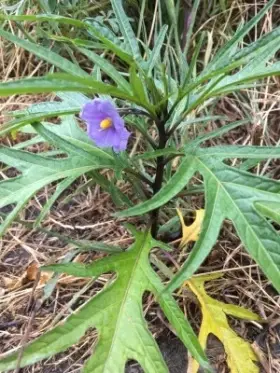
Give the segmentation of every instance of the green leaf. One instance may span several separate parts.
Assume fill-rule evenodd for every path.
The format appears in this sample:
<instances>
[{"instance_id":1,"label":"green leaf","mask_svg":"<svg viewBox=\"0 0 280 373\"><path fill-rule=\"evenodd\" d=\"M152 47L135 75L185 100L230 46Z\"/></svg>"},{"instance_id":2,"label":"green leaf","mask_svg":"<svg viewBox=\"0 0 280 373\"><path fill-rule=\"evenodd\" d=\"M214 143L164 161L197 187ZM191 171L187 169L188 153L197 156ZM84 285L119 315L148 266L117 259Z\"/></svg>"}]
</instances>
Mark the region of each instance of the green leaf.
<instances>
[{"instance_id":1,"label":"green leaf","mask_svg":"<svg viewBox=\"0 0 280 373\"><path fill-rule=\"evenodd\" d=\"M159 207L170 201L177 194L183 189L193 175L195 171L195 163L193 157L186 157L182 162L179 167L177 171L168 182L162 188L155 196L148 200L140 204L126 210L119 212L115 213L115 216L120 217L125 217L142 215Z\"/></svg>"},{"instance_id":2,"label":"green leaf","mask_svg":"<svg viewBox=\"0 0 280 373\"><path fill-rule=\"evenodd\" d=\"M94 94L102 93L125 99L129 99L129 96L116 87L96 81L91 78L84 80L81 77L81 81L73 80L74 76L63 74L50 74L45 77L37 78L30 78L7 82L0 84L0 96L8 96L13 94L32 93L32 94L45 92L45 93L58 91L66 91L70 92L74 91Z\"/></svg>"},{"instance_id":3,"label":"green leaf","mask_svg":"<svg viewBox=\"0 0 280 373\"><path fill-rule=\"evenodd\" d=\"M76 75L81 76L88 76L88 74L78 66L71 62L65 58L60 56L56 53L50 50L39 45L23 39L19 38L15 35L8 32L0 28L0 36L16 44L34 54L40 58L48 62L57 67L63 71Z\"/></svg>"},{"instance_id":4,"label":"green leaf","mask_svg":"<svg viewBox=\"0 0 280 373\"><path fill-rule=\"evenodd\" d=\"M187 32L185 45L183 47L184 55L187 56L193 31L193 28L195 23L197 11L200 3L200 0L194 0L194 2L191 9L192 9L190 16L190 23Z\"/></svg>"},{"instance_id":5,"label":"green leaf","mask_svg":"<svg viewBox=\"0 0 280 373\"><path fill-rule=\"evenodd\" d=\"M245 64L249 61L256 58L257 56L261 56L268 48L272 49L271 51L273 54L273 48L275 47L275 43L279 38L280 32L280 28L278 27L270 32L265 34L260 38L246 47L241 49L234 54L234 56L227 55L217 63L212 64L208 65L204 71L204 72L214 71L218 71L222 68L228 67L226 68L232 69Z\"/></svg>"},{"instance_id":6,"label":"green leaf","mask_svg":"<svg viewBox=\"0 0 280 373\"><path fill-rule=\"evenodd\" d=\"M155 65L161 62L160 57L161 51L162 53L162 48L165 38L168 28L167 24L166 26L165 24L161 29L158 36L157 37L155 42L154 47L151 53L147 62L147 67L148 73L147 71L148 76L150 76Z\"/></svg>"},{"instance_id":7,"label":"green leaf","mask_svg":"<svg viewBox=\"0 0 280 373\"><path fill-rule=\"evenodd\" d=\"M71 25L84 30L88 30L89 33L95 35L108 49L112 51L120 58L124 61L129 64L133 62L133 58L126 50L124 43L120 43L119 39L110 33L107 27L96 22L90 22L89 20L85 22L72 18L65 17L54 14L41 14L37 15L26 15L10 16L0 15L0 19L19 21L41 22L45 21L54 22Z\"/></svg>"},{"instance_id":8,"label":"green leaf","mask_svg":"<svg viewBox=\"0 0 280 373\"><path fill-rule=\"evenodd\" d=\"M224 116L214 116L208 115L210 116L191 118L187 121L183 121L178 128L179 130L180 128L184 129L184 127L189 126L193 124L200 123L205 123L206 125L211 121L215 121L220 120L227 121L230 119Z\"/></svg>"},{"instance_id":9,"label":"green leaf","mask_svg":"<svg viewBox=\"0 0 280 373\"><path fill-rule=\"evenodd\" d=\"M114 161L114 157L110 154L104 150L94 145L87 137L85 133L79 130L78 126L75 126L76 130L75 133L78 136L73 136L72 133L68 134L65 130L65 125L67 126L72 118L68 119L68 118L64 121L62 126L52 125L48 127L37 123L33 125L37 133L41 135L46 141L69 154L71 153L71 156L76 155L86 158L88 158L91 162L94 156L97 159L104 160L110 164L110 162ZM73 131L73 127L66 128Z\"/></svg>"},{"instance_id":10,"label":"green leaf","mask_svg":"<svg viewBox=\"0 0 280 373\"><path fill-rule=\"evenodd\" d=\"M210 80L200 91L200 95L195 94L191 101L196 106L209 98L232 92L238 90L250 87L250 83L262 78L274 75L279 75L279 67L277 63L272 67L265 67L264 63L268 61L275 53L279 49L280 29L278 28L267 34L245 48L236 52L237 45L257 22L264 16L266 11L272 7L276 0L273 0L268 3L259 13L240 30L237 31L235 36L223 47L221 48L210 63L196 79L188 84L178 97L174 106L175 107L184 97L192 92L203 83ZM231 76L226 74L244 64L243 69ZM211 78L220 79L214 86ZM194 107L190 104L190 110ZM202 98L202 101L198 98Z\"/></svg>"},{"instance_id":11,"label":"green leaf","mask_svg":"<svg viewBox=\"0 0 280 373\"><path fill-rule=\"evenodd\" d=\"M117 55L118 57L129 65L134 62L133 57L130 53L129 47L125 43L121 42L119 38L117 38L115 34L107 27L105 25L93 20L87 20L85 23L88 30L90 34L92 34L99 40L103 43L105 47Z\"/></svg>"},{"instance_id":12,"label":"green leaf","mask_svg":"<svg viewBox=\"0 0 280 373\"><path fill-rule=\"evenodd\" d=\"M59 116L73 114L78 113L81 109L81 107L73 107L68 106L64 109L64 105L60 105L60 103L55 103L59 105L54 106L52 111L48 111L51 105L47 105L46 110L44 113L39 113L27 115L25 115L19 118L13 120L7 123L1 128L0 132L0 136L4 136L3 135L12 131L16 131L20 129L22 127L28 124L35 123L40 121L43 119Z\"/></svg>"},{"instance_id":13,"label":"green leaf","mask_svg":"<svg viewBox=\"0 0 280 373\"><path fill-rule=\"evenodd\" d=\"M204 177L206 196L206 214L201 233L198 241L194 247L187 261L179 272L171 282L169 289L173 289L184 279L189 277L194 272L207 256L217 239L222 222L226 218L232 220L239 236L245 247L253 258L259 265L278 291L280 290L280 257L278 249L280 244L280 238L275 230L257 211L255 207L256 202L262 201L279 204L280 200L280 183L278 182L252 175L243 171L231 168L217 162L209 162L204 158L199 160L199 169Z\"/></svg>"},{"instance_id":14,"label":"green leaf","mask_svg":"<svg viewBox=\"0 0 280 373\"><path fill-rule=\"evenodd\" d=\"M94 90L94 88L99 89L99 93L105 93L105 94L121 98L126 99L131 102L135 103L144 108L153 115L155 114L154 106L150 104L147 100L143 102L139 99L138 95L129 94L119 88L102 83L91 78L87 78L79 77L61 73L62 74L56 74L48 75L49 78L54 79L63 80L90 87Z\"/></svg>"},{"instance_id":15,"label":"green leaf","mask_svg":"<svg viewBox=\"0 0 280 373\"><path fill-rule=\"evenodd\" d=\"M215 69L217 62L224 58L228 59L229 57L232 58L232 51L235 51L235 47L244 37L260 20L272 7L275 4L276 0L270 0L255 16L240 29L239 29L233 37L220 49L211 62L208 66L207 69Z\"/></svg>"},{"instance_id":16,"label":"green leaf","mask_svg":"<svg viewBox=\"0 0 280 373\"><path fill-rule=\"evenodd\" d=\"M222 77L218 83L209 91L206 97L208 98L246 88L246 84L250 87L250 83L263 78L274 75L279 75L280 68L280 64L276 63L267 67L266 64L269 60L279 50L280 34L280 27L271 33L266 35L257 41L255 47L251 44L248 48L249 50L247 54L240 53L241 57L231 64L229 64L226 60L221 68L214 67L214 72L215 80L219 75ZM239 71L232 75L221 75L227 72L241 65L242 64L246 65ZM203 95L207 88L207 87L211 87L211 80L202 90ZM206 68L201 77L206 73L209 75L208 69Z\"/></svg>"},{"instance_id":17,"label":"green leaf","mask_svg":"<svg viewBox=\"0 0 280 373\"><path fill-rule=\"evenodd\" d=\"M140 72L138 76L136 70L136 65L134 64L132 64L130 68L130 82L133 92L134 96L136 96L139 100L141 102L145 105L149 105L149 104L145 87L140 76Z\"/></svg>"},{"instance_id":18,"label":"green leaf","mask_svg":"<svg viewBox=\"0 0 280 373\"><path fill-rule=\"evenodd\" d=\"M262 147L258 146L232 146L216 146L204 149L201 150L200 158L207 157L213 157L221 159L237 158L256 159L262 159L271 158L280 159L280 146L266 146Z\"/></svg>"},{"instance_id":19,"label":"green leaf","mask_svg":"<svg viewBox=\"0 0 280 373\"><path fill-rule=\"evenodd\" d=\"M35 22L37 21L42 22L47 21L54 22L58 22L62 23L67 24L81 28L84 28L85 23L77 19L61 16L60 15L47 13L48 14L28 15L9 15L9 16L2 14L0 14L0 19L16 21L26 21Z\"/></svg>"},{"instance_id":20,"label":"green leaf","mask_svg":"<svg viewBox=\"0 0 280 373\"><path fill-rule=\"evenodd\" d=\"M280 203L280 182L257 176L239 169L225 165L220 159L213 156L209 157L210 150L190 148L186 150L186 155L175 174L171 178L155 196L141 204L119 213L117 215L122 217L140 215L159 207L166 203L184 188L196 171L203 175L205 187L206 199L205 216L201 233L197 242L183 267L170 283L168 289L172 290L192 275L207 256L216 241L224 219L230 219L233 223L241 240L253 259L257 262L276 289L280 291L280 256L279 252L280 238L274 228L256 210L255 204L259 202ZM257 150L262 156L280 158L280 148L270 149L265 153L265 146L258 149L254 148L254 157L257 157ZM239 150L227 155L223 154L223 159L229 156L248 157L244 147L241 155ZM215 153L215 148L210 148Z\"/></svg>"},{"instance_id":21,"label":"green leaf","mask_svg":"<svg viewBox=\"0 0 280 373\"><path fill-rule=\"evenodd\" d=\"M279 203L271 202L267 202L263 201L265 202L257 202L255 205L256 209L265 216L280 224L280 201Z\"/></svg>"},{"instance_id":22,"label":"green leaf","mask_svg":"<svg viewBox=\"0 0 280 373\"><path fill-rule=\"evenodd\" d=\"M198 136L194 139L193 143L194 145L198 145L210 139L212 139L223 135L227 133L231 130L236 128L242 125L247 124L250 122L250 119L246 119L231 123L223 126L222 127L210 132L203 135Z\"/></svg>"},{"instance_id":23,"label":"green leaf","mask_svg":"<svg viewBox=\"0 0 280 373\"><path fill-rule=\"evenodd\" d=\"M61 194L76 180L76 176L71 177L66 178L58 184L55 191L51 197L50 197L41 210L34 224L34 228L35 227L39 226L42 221L48 213L52 206Z\"/></svg>"},{"instance_id":24,"label":"green leaf","mask_svg":"<svg viewBox=\"0 0 280 373\"><path fill-rule=\"evenodd\" d=\"M164 149L153 150L155 151L146 152L142 154L134 156L134 158L132 159L139 160L139 159L144 160L153 159L162 156L171 155L178 156L186 154L184 152L171 147L168 147Z\"/></svg>"},{"instance_id":25,"label":"green leaf","mask_svg":"<svg viewBox=\"0 0 280 373\"><path fill-rule=\"evenodd\" d=\"M168 15L170 19L171 23L173 23L173 25L176 25L176 9L175 5L174 0L165 0L165 4Z\"/></svg>"},{"instance_id":26,"label":"green leaf","mask_svg":"<svg viewBox=\"0 0 280 373\"><path fill-rule=\"evenodd\" d=\"M45 93L58 91L65 92L80 92L94 94L105 94L127 100L145 108L149 112L154 115L154 110L153 105L141 103L137 97L128 94L122 90L114 86L97 81L91 78L84 78L68 74L62 74L58 73L56 74L50 74L45 77L39 78L33 78L23 79L15 81L2 83L0 85L0 96L9 96L15 94L31 93L32 94L45 92Z\"/></svg>"},{"instance_id":27,"label":"green leaf","mask_svg":"<svg viewBox=\"0 0 280 373\"><path fill-rule=\"evenodd\" d=\"M122 89L130 94L131 93L131 89L130 85L127 81L114 66L110 63L104 58L95 53L94 52L84 48L78 48L79 52L80 51L92 61L97 65L99 66L101 70L105 72L108 76L112 78L117 85Z\"/></svg>"},{"instance_id":28,"label":"green leaf","mask_svg":"<svg viewBox=\"0 0 280 373\"><path fill-rule=\"evenodd\" d=\"M75 111L75 113L79 111L83 105L89 101L89 98L81 93L67 92L57 92L57 96L63 101L47 101L43 102L35 103L26 108L22 110L18 110L9 112L9 115L13 115L15 117L20 117L33 114L42 114L44 113L49 114L51 113L57 116L61 113L64 114L64 111L71 110Z\"/></svg>"},{"instance_id":29,"label":"green leaf","mask_svg":"<svg viewBox=\"0 0 280 373\"><path fill-rule=\"evenodd\" d=\"M55 181L69 178L73 181L80 176L90 171L102 168L116 168L121 167L116 163L116 159L100 149L97 148L92 145L92 151L86 151L83 146L79 147L52 132L48 129L40 124L36 124L35 127L38 133L53 144L58 146L68 154L68 158L58 159L46 158L43 153L40 155L4 147L0 147L0 161L9 166L15 167L22 173L19 176L9 179L4 180L0 182L0 208L11 204L15 204L14 208L0 227L0 235L2 235L18 214L32 197L36 193L45 186Z\"/></svg>"},{"instance_id":30,"label":"green leaf","mask_svg":"<svg viewBox=\"0 0 280 373\"><path fill-rule=\"evenodd\" d=\"M182 89L184 89L191 79L195 68L197 63L197 60L201 51L201 50L205 35L205 33L201 33L200 37L192 55L191 61L187 72L184 78L182 86Z\"/></svg>"},{"instance_id":31,"label":"green leaf","mask_svg":"<svg viewBox=\"0 0 280 373\"><path fill-rule=\"evenodd\" d=\"M73 314L67 318L63 324L56 327L25 347L21 360L21 367L31 364L65 350L72 345L78 342L88 329L93 327L97 329L99 336L93 356L89 358L84 367L83 372L88 373L92 372L99 373L108 372L123 373L126 361L130 359L138 361L144 370L151 373L168 373L168 369L158 347L149 330L143 314L142 299L145 290L153 293L178 336L206 371L210 371L207 361L199 345L196 337L184 315L170 294L163 292L163 285L158 277L151 267L148 260L150 249L158 243L152 239L149 233L134 232L136 241L127 252L109 256L86 265L76 263L55 265L41 268L45 270L52 270L56 272L82 277L96 277L104 273L113 272L117 274L116 279L108 286L91 299ZM5 371L16 367L18 356L18 351L4 355L0 361L0 370Z\"/></svg>"},{"instance_id":32,"label":"green leaf","mask_svg":"<svg viewBox=\"0 0 280 373\"><path fill-rule=\"evenodd\" d=\"M230 86L240 84L246 82L254 81L263 77L273 74L277 75L279 68L279 62L266 68L266 64L270 58L274 56L279 49L280 35L280 28L278 28L271 33L265 35L265 36L258 40L258 48L256 51L253 47L253 53L252 50L252 45L249 46L250 52L246 59L250 59L248 63L239 71L233 75L224 77L215 87L214 92L220 91L224 91L225 89L229 89ZM240 59L243 60L244 58Z\"/></svg>"},{"instance_id":33,"label":"green leaf","mask_svg":"<svg viewBox=\"0 0 280 373\"><path fill-rule=\"evenodd\" d=\"M69 37L54 35L56 34L47 33L48 39L53 40L60 42L67 43L74 45L76 47L81 47L91 49L103 50L107 48L106 47L103 43L91 41L85 39L77 38L69 38Z\"/></svg>"},{"instance_id":34,"label":"green leaf","mask_svg":"<svg viewBox=\"0 0 280 373\"><path fill-rule=\"evenodd\" d=\"M223 95L229 93L243 89L249 88L251 87L251 83L264 78L272 76L280 76L280 63L276 63L271 66L267 67L262 65L255 69L250 69L250 65L239 72L234 75L225 78L220 80L220 81L213 90L209 91L206 97L207 98Z\"/></svg>"},{"instance_id":35,"label":"green leaf","mask_svg":"<svg viewBox=\"0 0 280 373\"><path fill-rule=\"evenodd\" d=\"M141 60L141 56L137 40L129 21L124 11L122 3L122 0L111 0L112 7L115 15L118 21L118 22L125 44L127 44L131 53L135 60Z\"/></svg>"}]
</instances>

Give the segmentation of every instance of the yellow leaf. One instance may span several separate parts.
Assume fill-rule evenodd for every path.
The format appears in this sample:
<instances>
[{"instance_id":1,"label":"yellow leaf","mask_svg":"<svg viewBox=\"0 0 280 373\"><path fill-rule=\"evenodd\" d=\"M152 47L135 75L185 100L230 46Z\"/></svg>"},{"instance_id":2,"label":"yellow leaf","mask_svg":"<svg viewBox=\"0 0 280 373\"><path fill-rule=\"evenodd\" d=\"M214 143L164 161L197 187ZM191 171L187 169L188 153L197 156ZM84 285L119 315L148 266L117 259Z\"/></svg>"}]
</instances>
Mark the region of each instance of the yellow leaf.
<instances>
[{"instance_id":1,"label":"yellow leaf","mask_svg":"<svg viewBox=\"0 0 280 373\"><path fill-rule=\"evenodd\" d=\"M251 345L236 334L229 325L227 319L227 315L244 318L244 319L260 321L260 317L251 311L239 306L228 304L215 300L206 293L204 286L205 281L208 281L222 276L222 274L214 274L209 276L200 276L194 277L187 281L186 283L192 291L197 297L200 303L202 311L202 323L200 329L199 340L203 349L206 349L208 334L213 334L223 343L227 357L228 366L232 373L258 373L259 369L255 363L258 359ZM197 373L199 367L196 361L192 360L191 363L191 373Z\"/></svg>"},{"instance_id":2,"label":"yellow leaf","mask_svg":"<svg viewBox=\"0 0 280 373\"><path fill-rule=\"evenodd\" d=\"M183 216L180 210L176 209L181 223L182 229L182 238L180 244L181 249L183 247L188 243L192 241L197 241L200 233L203 220L205 214L205 210L203 209L197 210L195 211L196 215L194 222L189 226L186 226L184 220Z\"/></svg>"}]
</instances>

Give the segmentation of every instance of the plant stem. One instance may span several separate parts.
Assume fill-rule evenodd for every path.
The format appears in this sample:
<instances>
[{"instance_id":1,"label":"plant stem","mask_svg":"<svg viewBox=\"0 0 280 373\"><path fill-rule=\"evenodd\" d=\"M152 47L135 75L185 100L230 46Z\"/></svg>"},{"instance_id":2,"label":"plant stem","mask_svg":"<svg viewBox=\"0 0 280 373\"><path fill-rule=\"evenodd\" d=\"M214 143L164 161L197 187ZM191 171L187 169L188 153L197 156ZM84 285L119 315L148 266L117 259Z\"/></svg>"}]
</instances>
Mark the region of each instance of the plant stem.
<instances>
[{"instance_id":1,"label":"plant stem","mask_svg":"<svg viewBox=\"0 0 280 373\"><path fill-rule=\"evenodd\" d=\"M163 180L165 164L165 160L164 156L161 156L157 158L156 174L155 180L153 186L153 195L155 195L161 188ZM162 121L158 123L159 141L158 149L164 149L166 145L168 138L165 127L165 123L166 122ZM158 226L159 208L157 208L151 212L151 233L154 238L156 238Z\"/></svg>"}]
</instances>

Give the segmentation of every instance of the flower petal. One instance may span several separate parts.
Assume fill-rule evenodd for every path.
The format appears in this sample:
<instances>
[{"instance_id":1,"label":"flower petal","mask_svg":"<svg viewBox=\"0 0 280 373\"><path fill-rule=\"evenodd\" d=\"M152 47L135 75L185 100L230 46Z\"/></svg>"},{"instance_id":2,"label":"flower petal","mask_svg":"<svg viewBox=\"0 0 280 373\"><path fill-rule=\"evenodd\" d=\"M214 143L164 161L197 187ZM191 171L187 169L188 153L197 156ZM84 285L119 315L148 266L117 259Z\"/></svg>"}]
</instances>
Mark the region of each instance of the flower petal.
<instances>
[{"instance_id":1,"label":"flower petal","mask_svg":"<svg viewBox=\"0 0 280 373\"><path fill-rule=\"evenodd\" d=\"M126 130L124 121L119 114L114 106L111 102L112 101L106 100L95 99L84 106L80 116L87 124L87 131L90 138L95 142L97 146L102 147L111 147L117 152L121 151L126 149L128 140L130 133ZM103 120L108 118L112 120L112 127L101 129L100 124Z\"/></svg>"},{"instance_id":2,"label":"flower petal","mask_svg":"<svg viewBox=\"0 0 280 373\"><path fill-rule=\"evenodd\" d=\"M98 109L99 112L107 116L112 118L115 115L113 114L118 114L118 113L115 107L112 103L111 101L107 100L101 100L97 99L93 101L97 101Z\"/></svg>"},{"instance_id":3,"label":"flower petal","mask_svg":"<svg viewBox=\"0 0 280 373\"><path fill-rule=\"evenodd\" d=\"M116 112L112 115L113 125L116 129L118 131L122 130L124 127L124 120L122 119L117 111L114 111Z\"/></svg>"},{"instance_id":4,"label":"flower petal","mask_svg":"<svg viewBox=\"0 0 280 373\"><path fill-rule=\"evenodd\" d=\"M80 114L80 118L88 122L90 122L95 119L96 120L102 121L104 118L104 114L99 111L98 109L99 105L94 101L90 101L92 102L89 102L84 105L82 110Z\"/></svg>"},{"instance_id":5,"label":"flower petal","mask_svg":"<svg viewBox=\"0 0 280 373\"><path fill-rule=\"evenodd\" d=\"M93 120L89 121L91 122L87 121L87 132L89 137L93 139L94 139L96 132L97 134L100 130L100 121L98 120Z\"/></svg>"},{"instance_id":6,"label":"flower petal","mask_svg":"<svg viewBox=\"0 0 280 373\"><path fill-rule=\"evenodd\" d=\"M121 134L119 132L118 137L118 141L117 145L116 142L113 147L114 151L116 151L117 152L126 150L129 137L130 137L131 133L124 128Z\"/></svg>"},{"instance_id":7,"label":"flower petal","mask_svg":"<svg viewBox=\"0 0 280 373\"><path fill-rule=\"evenodd\" d=\"M108 128L110 129L100 131L95 133L94 138L94 140L97 146L102 147L112 147L116 140L116 133L114 129L115 128Z\"/></svg>"}]
</instances>

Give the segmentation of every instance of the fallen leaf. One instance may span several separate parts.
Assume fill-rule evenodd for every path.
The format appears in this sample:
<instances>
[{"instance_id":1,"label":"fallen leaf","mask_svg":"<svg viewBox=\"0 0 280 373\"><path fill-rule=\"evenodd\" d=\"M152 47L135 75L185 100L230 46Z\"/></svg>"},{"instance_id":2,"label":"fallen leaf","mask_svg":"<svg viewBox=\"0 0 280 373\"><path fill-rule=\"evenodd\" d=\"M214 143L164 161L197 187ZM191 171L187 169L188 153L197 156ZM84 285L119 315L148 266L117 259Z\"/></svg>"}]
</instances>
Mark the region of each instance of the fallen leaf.
<instances>
[{"instance_id":1,"label":"fallen leaf","mask_svg":"<svg viewBox=\"0 0 280 373\"><path fill-rule=\"evenodd\" d=\"M39 264L36 262L32 262L27 268L26 270L20 278L14 279L4 278L3 281L5 286L3 287L5 288L9 291L13 291L18 289L30 282L36 280L37 274L39 270ZM52 273L48 272L41 272L39 283L39 285L43 285L52 277Z\"/></svg>"},{"instance_id":2,"label":"fallen leaf","mask_svg":"<svg viewBox=\"0 0 280 373\"><path fill-rule=\"evenodd\" d=\"M32 262L28 267L26 271L26 277L25 275L26 280L31 281L35 281L37 277L39 269L39 264L36 262ZM43 285L52 277L52 273L44 271L40 273L40 276L39 285Z\"/></svg>"},{"instance_id":3,"label":"fallen leaf","mask_svg":"<svg viewBox=\"0 0 280 373\"><path fill-rule=\"evenodd\" d=\"M228 304L215 300L207 294L204 287L204 283L207 281L222 277L222 273L205 276L197 276L192 278L185 283L197 297L200 303L202 312L202 323L200 328L199 339L201 345L205 350L209 333L213 334L223 343L227 357L227 363L232 373L258 373L259 369L255 363L258 361L258 357L249 343L237 335L231 328L227 320L227 315L229 315L243 319L259 321L261 320L259 316L251 311L239 306ZM192 359L191 363L192 368L191 373L197 373L199 366L196 361Z\"/></svg>"},{"instance_id":4,"label":"fallen leaf","mask_svg":"<svg viewBox=\"0 0 280 373\"><path fill-rule=\"evenodd\" d=\"M34 262L32 262L28 267L26 271L25 279L28 281L34 281L36 279L38 271L38 263Z\"/></svg>"},{"instance_id":5,"label":"fallen leaf","mask_svg":"<svg viewBox=\"0 0 280 373\"><path fill-rule=\"evenodd\" d=\"M195 213L196 214L194 222L189 226L185 226L184 218L181 211L178 209L176 209L178 215L181 223L182 229L182 238L180 244L180 248L184 247L186 244L192 241L197 241L200 233L203 220L205 214L205 210L203 209L196 210Z\"/></svg>"}]
</instances>

